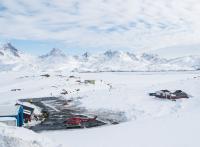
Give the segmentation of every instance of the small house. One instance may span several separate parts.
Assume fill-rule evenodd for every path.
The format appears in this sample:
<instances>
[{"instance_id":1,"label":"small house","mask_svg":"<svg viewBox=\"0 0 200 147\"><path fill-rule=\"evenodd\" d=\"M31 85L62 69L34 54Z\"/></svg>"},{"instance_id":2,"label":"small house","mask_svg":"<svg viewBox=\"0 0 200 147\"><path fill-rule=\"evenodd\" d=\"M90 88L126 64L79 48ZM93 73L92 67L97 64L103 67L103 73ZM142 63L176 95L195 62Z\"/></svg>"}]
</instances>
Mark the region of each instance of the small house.
<instances>
[{"instance_id":1,"label":"small house","mask_svg":"<svg viewBox=\"0 0 200 147\"><path fill-rule=\"evenodd\" d=\"M8 105L2 105L4 106L0 106L0 122L3 123L4 123L11 126L16 126L20 127L23 126L24 121L23 118L24 120L23 115L23 107L19 105L18 106Z\"/></svg>"},{"instance_id":2,"label":"small house","mask_svg":"<svg viewBox=\"0 0 200 147\"><path fill-rule=\"evenodd\" d=\"M28 121L31 122L31 116L33 115L34 109L34 108L30 106L20 102L19 102L15 105L18 105L22 106L24 111L23 112L23 116L26 124Z\"/></svg>"}]
</instances>

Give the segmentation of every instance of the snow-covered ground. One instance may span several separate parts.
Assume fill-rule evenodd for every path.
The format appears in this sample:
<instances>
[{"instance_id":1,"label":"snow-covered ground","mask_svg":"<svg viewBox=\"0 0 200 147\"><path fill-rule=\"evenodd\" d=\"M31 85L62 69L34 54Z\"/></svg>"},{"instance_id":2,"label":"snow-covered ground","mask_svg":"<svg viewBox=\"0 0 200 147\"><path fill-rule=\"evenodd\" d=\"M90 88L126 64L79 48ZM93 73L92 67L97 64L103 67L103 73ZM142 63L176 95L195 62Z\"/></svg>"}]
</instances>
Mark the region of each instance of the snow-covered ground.
<instances>
[{"instance_id":1,"label":"snow-covered ground","mask_svg":"<svg viewBox=\"0 0 200 147\"><path fill-rule=\"evenodd\" d=\"M125 72L83 73L49 72L50 77L39 76L45 73L37 72L0 72L0 104L6 104L15 103L17 99L24 98L51 96L59 96L63 89L67 90L69 94L63 96L67 99L70 99L74 97L82 97L79 101L80 107L85 107L92 112L93 111L116 111L124 112L128 121L119 125L99 127L99 128L75 130L71 131L45 131L40 134L41 135L49 138L62 146L79 147L85 146L90 147L96 146L100 147L113 146L119 147L126 146L135 146L144 147L148 146L157 147L187 147L189 146L196 147L200 146L199 138L200 132L200 114L200 107L199 109L200 101L199 97L200 95L199 87L200 83L199 71L181 72ZM175 101L163 100L147 96L149 92L153 92L161 89L175 90L180 89L188 93L192 97L189 99L183 99ZM96 80L96 85L80 83L76 81L92 80ZM11 91L11 89L22 89L19 91ZM70 78L71 75L76 76ZM76 91L76 89L80 89L80 91Z\"/></svg>"},{"instance_id":2,"label":"snow-covered ground","mask_svg":"<svg viewBox=\"0 0 200 147\"><path fill-rule=\"evenodd\" d=\"M150 119L142 121L134 121L122 124L116 126L112 126L101 128L73 131L63 131L45 132L42 134L46 135L55 140L58 141L66 146L80 147L84 146L91 147L95 146L98 147L108 147L112 146L119 147L130 147L134 146L141 147L190 147L190 146L195 147L199 147L200 143L199 140L200 130L199 121L200 123L199 109L194 109L196 110L177 115L171 115L167 117L163 117L156 119Z\"/></svg>"},{"instance_id":3,"label":"snow-covered ground","mask_svg":"<svg viewBox=\"0 0 200 147\"><path fill-rule=\"evenodd\" d=\"M43 136L39 134L34 133L34 132L23 128L9 127L3 124L0 124L0 146L3 147L48 147L61 147L46 137Z\"/></svg>"},{"instance_id":4,"label":"snow-covered ground","mask_svg":"<svg viewBox=\"0 0 200 147\"><path fill-rule=\"evenodd\" d=\"M104 108L117 110L118 109L125 111L131 120L129 122L118 125L85 130L65 131L43 132L42 134L46 135L65 145L77 147L85 146L90 147L95 146L100 147L115 146L120 147L124 146L153 147L186 147L190 146L197 147L200 145L199 139L200 131L199 121L200 122L199 108L200 102L199 96L200 94L199 90L200 78L193 78L200 74L198 73L103 73L97 74L84 74L83 77L88 77L102 79L113 84L113 89L109 92L107 91L91 92L87 98L82 100L84 106L94 109L100 109ZM190 99L183 99L175 102L173 101L163 100L152 98L147 95L147 92L151 92L155 90L164 89L182 89L189 93L193 97Z\"/></svg>"}]
</instances>

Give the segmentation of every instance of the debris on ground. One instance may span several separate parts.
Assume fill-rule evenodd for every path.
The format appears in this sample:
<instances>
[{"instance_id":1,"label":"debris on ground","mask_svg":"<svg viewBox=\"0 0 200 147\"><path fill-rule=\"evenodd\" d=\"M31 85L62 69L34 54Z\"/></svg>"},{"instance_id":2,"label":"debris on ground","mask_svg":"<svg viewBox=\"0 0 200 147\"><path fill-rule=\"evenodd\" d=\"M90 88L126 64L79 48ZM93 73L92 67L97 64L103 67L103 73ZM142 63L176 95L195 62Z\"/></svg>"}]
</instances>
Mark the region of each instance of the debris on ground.
<instances>
[{"instance_id":1,"label":"debris on ground","mask_svg":"<svg viewBox=\"0 0 200 147\"><path fill-rule=\"evenodd\" d=\"M80 77L72 75L71 75L67 78L72 79L80 79Z\"/></svg>"},{"instance_id":2,"label":"debris on ground","mask_svg":"<svg viewBox=\"0 0 200 147\"><path fill-rule=\"evenodd\" d=\"M60 75L55 75L58 77L60 77L63 78L68 76Z\"/></svg>"},{"instance_id":3,"label":"debris on ground","mask_svg":"<svg viewBox=\"0 0 200 147\"><path fill-rule=\"evenodd\" d=\"M95 84L95 80L85 80L84 83L87 84Z\"/></svg>"},{"instance_id":4,"label":"debris on ground","mask_svg":"<svg viewBox=\"0 0 200 147\"><path fill-rule=\"evenodd\" d=\"M82 83L81 80L76 80L77 83Z\"/></svg>"},{"instance_id":5,"label":"debris on ground","mask_svg":"<svg viewBox=\"0 0 200 147\"><path fill-rule=\"evenodd\" d=\"M74 78L76 77L72 75L70 76L68 77L70 78Z\"/></svg>"},{"instance_id":6,"label":"debris on ground","mask_svg":"<svg viewBox=\"0 0 200 147\"><path fill-rule=\"evenodd\" d=\"M21 91L21 89L11 89L11 91Z\"/></svg>"},{"instance_id":7,"label":"debris on ground","mask_svg":"<svg viewBox=\"0 0 200 147\"><path fill-rule=\"evenodd\" d=\"M68 91L64 89L63 89L61 93L59 94L66 95L68 94Z\"/></svg>"},{"instance_id":8,"label":"debris on ground","mask_svg":"<svg viewBox=\"0 0 200 147\"><path fill-rule=\"evenodd\" d=\"M55 88L59 88L56 86L51 86L51 87Z\"/></svg>"},{"instance_id":9,"label":"debris on ground","mask_svg":"<svg viewBox=\"0 0 200 147\"><path fill-rule=\"evenodd\" d=\"M50 75L48 74L44 74L39 76L46 77L50 77Z\"/></svg>"}]
</instances>

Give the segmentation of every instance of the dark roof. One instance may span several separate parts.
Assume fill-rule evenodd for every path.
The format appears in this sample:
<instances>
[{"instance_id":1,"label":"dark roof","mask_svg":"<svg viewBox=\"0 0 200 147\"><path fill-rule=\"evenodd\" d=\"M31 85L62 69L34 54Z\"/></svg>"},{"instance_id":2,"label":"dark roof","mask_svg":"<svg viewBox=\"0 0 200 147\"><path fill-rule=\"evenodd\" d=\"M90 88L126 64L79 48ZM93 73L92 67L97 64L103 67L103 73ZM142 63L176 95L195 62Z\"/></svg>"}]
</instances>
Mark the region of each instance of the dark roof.
<instances>
[{"instance_id":1,"label":"dark roof","mask_svg":"<svg viewBox=\"0 0 200 147\"><path fill-rule=\"evenodd\" d=\"M187 93L183 92L176 92L172 93L179 97L189 97Z\"/></svg>"},{"instance_id":2,"label":"dark roof","mask_svg":"<svg viewBox=\"0 0 200 147\"><path fill-rule=\"evenodd\" d=\"M161 90L159 91L166 92L171 92L168 90Z\"/></svg>"},{"instance_id":3,"label":"dark roof","mask_svg":"<svg viewBox=\"0 0 200 147\"><path fill-rule=\"evenodd\" d=\"M181 90L177 90L173 93L183 93L183 91Z\"/></svg>"}]
</instances>

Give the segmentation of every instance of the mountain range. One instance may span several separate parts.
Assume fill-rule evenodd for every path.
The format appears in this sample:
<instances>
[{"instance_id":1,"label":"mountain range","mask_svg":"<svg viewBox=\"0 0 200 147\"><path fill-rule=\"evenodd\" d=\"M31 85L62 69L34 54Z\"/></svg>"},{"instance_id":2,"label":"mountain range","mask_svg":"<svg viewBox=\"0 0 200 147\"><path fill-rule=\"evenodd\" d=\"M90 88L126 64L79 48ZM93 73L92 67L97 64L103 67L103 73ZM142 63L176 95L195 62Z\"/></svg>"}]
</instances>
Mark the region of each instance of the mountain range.
<instances>
[{"instance_id":1,"label":"mountain range","mask_svg":"<svg viewBox=\"0 0 200 147\"><path fill-rule=\"evenodd\" d=\"M35 56L24 53L15 48L11 43L7 43L0 47L0 70L3 71L33 70L42 71L66 71L89 72L100 72L123 71L171 71L194 70L200 70L200 56L188 56L171 59L160 58L158 55L145 53L140 54L136 54L128 52L118 51L113 51L109 50L103 53L91 54L87 52L80 56L74 56L66 55L62 50L54 48L48 53L44 55L39 56Z\"/></svg>"}]
</instances>

